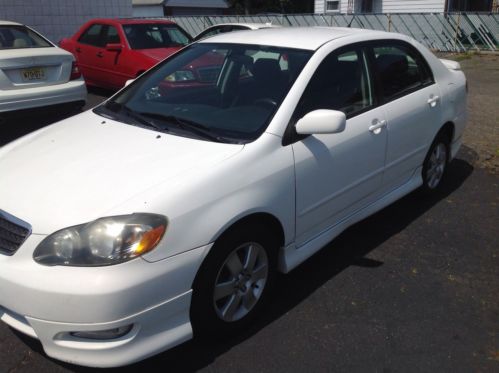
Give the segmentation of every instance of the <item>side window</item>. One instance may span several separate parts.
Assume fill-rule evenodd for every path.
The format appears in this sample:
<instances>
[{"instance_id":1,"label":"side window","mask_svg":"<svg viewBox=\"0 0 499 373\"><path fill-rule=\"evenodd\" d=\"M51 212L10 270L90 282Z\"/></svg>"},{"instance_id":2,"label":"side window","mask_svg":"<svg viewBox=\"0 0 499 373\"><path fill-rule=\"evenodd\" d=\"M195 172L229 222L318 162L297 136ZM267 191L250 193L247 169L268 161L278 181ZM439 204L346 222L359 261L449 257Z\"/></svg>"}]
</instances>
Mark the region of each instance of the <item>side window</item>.
<instances>
[{"instance_id":1,"label":"side window","mask_svg":"<svg viewBox=\"0 0 499 373\"><path fill-rule=\"evenodd\" d=\"M100 24L95 24L91 26L79 37L78 42L99 47L103 46L102 30L104 26Z\"/></svg>"},{"instance_id":2,"label":"side window","mask_svg":"<svg viewBox=\"0 0 499 373\"><path fill-rule=\"evenodd\" d=\"M424 59L418 52L408 45L385 43L384 44L373 48L375 62L375 66L382 88L383 100L388 101L412 92L433 82L432 76L428 66Z\"/></svg>"},{"instance_id":3,"label":"side window","mask_svg":"<svg viewBox=\"0 0 499 373\"><path fill-rule=\"evenodd\" d=\"M108 26L106 40L104 44L117 44L121 43L120 37L118 33L118 30L113 26Z\"/></svg>"},{"instance_id":4,"label":"side window","mask_svg":"<svg viewBox=\"0 0 499 373\"><path fill-rule=\"evenodd\" d=\"M353 116L365 110L373 105L373 100L372 89L367 68L366 57L364 53L359 49L352 49L332 53L324 59L315 72L303 94L295 114L297 120L309 112L320 109L338 110L344 112L348 118Z\"/></svg>"}]
</instances>

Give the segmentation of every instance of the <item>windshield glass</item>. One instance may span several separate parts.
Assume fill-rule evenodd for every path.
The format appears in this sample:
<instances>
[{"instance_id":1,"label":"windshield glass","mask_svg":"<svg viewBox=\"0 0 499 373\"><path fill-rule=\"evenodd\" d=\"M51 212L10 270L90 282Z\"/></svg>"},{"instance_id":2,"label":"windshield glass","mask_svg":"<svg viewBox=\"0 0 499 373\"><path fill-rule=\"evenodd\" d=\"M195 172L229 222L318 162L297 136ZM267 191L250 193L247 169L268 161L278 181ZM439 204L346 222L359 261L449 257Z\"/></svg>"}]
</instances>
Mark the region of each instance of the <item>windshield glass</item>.
<instances>
[{"instance_id":1,"label":"windshield glass","mask_svg":"<svg viewBox=\"0 0 499 373\"><path fill-rule=\"evenodd\" d=\"M34 32L28 28L24 26L18 25L0 25L0 49L10 49L33 48L52 47L54 46L40 35Z\"/></svg>"},{"instance_id":2,"label":"windshield glass","mask_svg":"<svg viewBox=\"0 0 499 373\"><path fill-rule=\"evenodd\" d=\"M96 110L98 114L115 118L124 122L143 126L149 121L149 127L186 136L194 136L208 140L243 143L255 140L265 129L292 85L311 55L311 51L254 45L202 43L190 46L151 70Z\"/></svg>"},{"instance_id":3,"label":"windshield glass","mask_svg":"<svg viewBox=\"0 0 499 373\"><path fill-rule=\"evenodd\" d=\"M189 35L181 29L175 24L147 24L137 24L123 25L123 29L128 40L129 44L132 49L150 49L157 48L180 47L184 46L190 43L191 39Z\"/></svg>"}]
</instances>

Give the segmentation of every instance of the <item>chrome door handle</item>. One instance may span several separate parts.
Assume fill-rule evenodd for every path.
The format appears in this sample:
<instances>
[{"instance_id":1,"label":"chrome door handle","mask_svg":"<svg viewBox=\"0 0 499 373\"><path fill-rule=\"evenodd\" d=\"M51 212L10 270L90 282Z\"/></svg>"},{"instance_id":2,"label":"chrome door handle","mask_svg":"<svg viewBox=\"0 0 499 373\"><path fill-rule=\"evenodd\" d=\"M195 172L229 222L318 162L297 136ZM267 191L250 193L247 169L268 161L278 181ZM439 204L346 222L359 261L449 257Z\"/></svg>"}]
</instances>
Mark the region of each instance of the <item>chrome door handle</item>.
<instances>
[{"instance_id":1,"label":"chrome door handle","mask_svg":"<svg viewBox=\"0 0 499 373\"><path fill-rule=\"evenodd\" d=\"M102 58L103 56L103 52L99 51L96 55L97 57Z\"/></svg>"},{"instance_id":2,"label":"chrome door handle","mask_svg":"<svg viewBox=\"0 0 499 373\"><path fill-rule=\"evenodd\" d=\"M428 99L427 103L431 106L429 107L436 107L437 103L439 100L439 96L432 96Z\"/></svg>"},{"instance_id":3,"label":"chrome door handle","mask_svg":"<svg viewBox=\"0 0 499 373\"><path fill-rule=\"evenodd\" d=\"M379 134L381 132L382 128L386 127L386 120L380 120L377 119L373 120L372 124L369 128L369 131L375 134Z\"/></svg>"}]
</instances>

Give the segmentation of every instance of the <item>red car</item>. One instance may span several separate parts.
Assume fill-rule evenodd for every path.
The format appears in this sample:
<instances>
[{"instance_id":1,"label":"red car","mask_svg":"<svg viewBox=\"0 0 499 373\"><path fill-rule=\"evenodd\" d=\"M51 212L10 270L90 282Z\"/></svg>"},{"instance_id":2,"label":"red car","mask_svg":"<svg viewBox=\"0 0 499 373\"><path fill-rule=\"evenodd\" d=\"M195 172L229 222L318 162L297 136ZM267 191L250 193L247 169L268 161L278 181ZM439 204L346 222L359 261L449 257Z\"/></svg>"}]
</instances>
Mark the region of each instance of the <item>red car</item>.
<instances>
[{"instance_id":1,"label":"red car","mask_svg":"<svg viewBox=\"0 0 499 373\"><path fill-rule=\"evenodd\" d=\"M85 23L73 37L61 40L59 44L64 49L74 54L85 80L88 85L114 89L123 87L127 80L133 79L159 62L191 42L191 36L174 22L163 20L124 19L95 19Z\"/></svg>"}]
</instances>

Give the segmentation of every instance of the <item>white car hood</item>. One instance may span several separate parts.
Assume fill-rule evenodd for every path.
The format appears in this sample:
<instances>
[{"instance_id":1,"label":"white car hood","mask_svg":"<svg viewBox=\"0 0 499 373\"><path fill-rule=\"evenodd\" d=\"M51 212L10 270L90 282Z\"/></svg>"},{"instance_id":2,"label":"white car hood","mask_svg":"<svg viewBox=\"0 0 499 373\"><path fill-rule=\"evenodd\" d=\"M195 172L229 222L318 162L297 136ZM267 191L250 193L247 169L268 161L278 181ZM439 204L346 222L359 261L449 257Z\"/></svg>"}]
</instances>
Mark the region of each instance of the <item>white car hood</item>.
<instances>
[{"instance_id":1,"label":"white car hood","mask_svg":"<svg viewBox=\"0 0 499 373\"><path fill-rule=\"evenodd\" d=\"M0 208L32 225L33 233L48 234L68 226L84 223L100 217L114 207L150 188L166 181L210 167L241 151L243 145L217 143L169 135L109 120L88 111L28 135L0 149Z\"/></svg>"}]
</instances>

